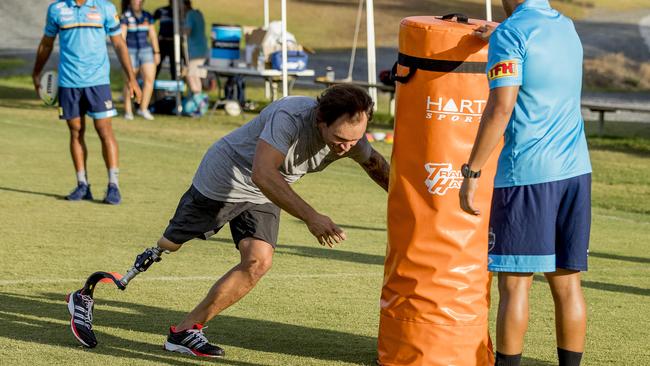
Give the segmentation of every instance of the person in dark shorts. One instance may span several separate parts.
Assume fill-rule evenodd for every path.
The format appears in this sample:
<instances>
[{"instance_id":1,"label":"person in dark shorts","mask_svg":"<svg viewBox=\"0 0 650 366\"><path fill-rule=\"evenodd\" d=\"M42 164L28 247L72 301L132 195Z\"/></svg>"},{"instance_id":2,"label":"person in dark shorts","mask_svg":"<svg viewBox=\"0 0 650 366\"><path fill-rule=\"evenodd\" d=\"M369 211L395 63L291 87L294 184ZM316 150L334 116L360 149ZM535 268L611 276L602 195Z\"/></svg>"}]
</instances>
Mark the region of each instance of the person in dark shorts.
<instances>
[{"instance_id":1,"label":"person in dark shorts","mask_svg":"<svg viewBox=\"0 0 650 366\"><path fill-rule=\"evenodd\" d=\"M141 92L132 69L127 47L121 35L120 24L115 7L109 0L60 0L49 4L44 34L38 48L32 76L34 85L38 93L41 72L51 53L56 36L59 35L60 53L58 92L60 119L66 120L70 133L70 149L77 177L77 187L65 198L72 201L93 200L86 173L86 165L87 151L84 138L86 115L94 119L94 124L102 144L102 151L108 173L108 185L104 202L110 204L119 204L121 200L118 179L118 147L112 129L111 118L117 114L112 101L109 75L110 67L105 38L109 36L121 64L127 76L128 99L134 95L140 100Z\"/></svg>"},{"instance_id":2,"label":"person in dark shorts","mask_svg":"<svg viewBox=\"0 0 650 366\"><path fill-rule=\"evenodd\" d=\"M521 362L524 336L528 326L528 298L534 272L543 272L549 283L555 305L555 319L559 366L579 366L584 348L586 331L586 307L581 286L581 271L586 271L591 219L591 167L580 106L583 50L572 21L550 7L548 0L503 0L508 18L496 28L484 27L477 29L476 35L489 42L487 73L490 94L471 155L462 169L464 179L460 192L460 208L471 214L480 214L473 206L473 199L482 167L505 133L505 143L499 157L490 216L489 270L498 273L499 303L497 321L496 366L518 366Z\"/></svg>"},{"instance_id":3,"label":"person in dark shorts","mask_svg":"<svg viewBox=\"0 0 650 366\"><path fill-rule=\"evenodd\" d=\"M181 198L177 208L155 250L174 252L181 248L184 243L195 238L206 239L216 233L228 222L234 243L240 254L240 263L227 272L212 286L207 295L180 323L171 327L164 346L166 350L198 356L219 357L224 355L223 349L208 342L202 330L204 324L245 296L270 269L277 242L281 209L302 220L321 245L333 246L346 239L346 233L327 216L320 213L300 197L290 185L306 174L322 171L332 163L342 158L350 158L356 161L378 185L388 190L389 165L381 155L372 148L365 136L366 127L373 114L373 103L366 91L356 86L341 85L327 88L318 99L298 96L287 97L270 104L254 119L214 143L205 154L186 193Z\"/></svg>"}]
</instances>

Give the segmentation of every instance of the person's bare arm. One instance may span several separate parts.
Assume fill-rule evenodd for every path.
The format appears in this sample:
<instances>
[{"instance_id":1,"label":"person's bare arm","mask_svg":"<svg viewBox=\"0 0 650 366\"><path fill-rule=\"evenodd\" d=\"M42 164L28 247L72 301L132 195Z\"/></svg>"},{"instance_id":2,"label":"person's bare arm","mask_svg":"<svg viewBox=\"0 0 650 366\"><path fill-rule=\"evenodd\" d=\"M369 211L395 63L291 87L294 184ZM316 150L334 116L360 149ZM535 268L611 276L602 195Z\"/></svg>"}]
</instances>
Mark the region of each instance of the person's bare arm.
<instances>
[{"instance_id":1,"label":"person's bare arm","mask_svg":"<svg viewBox=\"0 0 650 366\"><path fill-rule=\"evenodd\" d=\"M40 86L40 77L42 70L50 56L53 49L53 45L56 37L43 36L38 47L34 66L32 74L33 84L36 92L39 97L38 93Z\"/></svg>"},{"instance_id":2,"label":"person's bare arm","mask_svg":"<svg viewBox=\"0 0 650 366\"><path fill-rule=\"evenodd\" d=\"M149 29L148 36L153 49L154 55L154 59L155 65L161 64L160 63L160 50L159 46L157 33L155 28L153 24L152 23L149 27Z\"/></svg>"},{"instance_id":3,"label":"person's bare arm","mask_svg":"<svg viewBox=\"0 0 650 366\"><path fill-rule=\"evenodd\" d=\"M502 137L508 124L517 99L519 90L519 86L509 86L507 87L499 87L491 90L489 96L484 112L482 116L478 131L468 163L470 170L475 171L479 171L487 161ZM460 189L460 205L463 210L471 214L477 215L481 212L473 207L473 199L475 191L478 185L478 178L465 178Z\"/></svg>"},{"instance_id":4,"label":"person's bare arm","mask_svg":"<svg viewBox=\"0 0 650 366\"><path fill-rule=\"evenodd\" d=\"M298 195L284 179L280 172L279 168L283 162L285 157L281 152L265 141L260 139L257 144L252 171L252 180L268 199L287 212L305 222L312 235L316 237L320 244L332 246L336 243L346 239L345 233L328 217L319 213Z\"/></svg>"},{"instance_id":5,"label":"person's bare arm","mask_svg":"<svg viewBox=\"0 0 650 366\"><path fill-rule=\"evenodd\" d=\"M373 149L370 158L365 162L360 164L369 176L381 187L388 192L389 177L390 171L390 165L380 153Z\"/></svg>"},{"instance_id":6,"label":"person's bare arm","mask_svg":"<svg viewBox=\"0 0 650 366\"><path fill-rule=\"evenodd\" d=\"M129 97L135 96L136 101L139 103L141 102L141 90L137 82L136 77L132 69L130 57L128 53L128 49L125 40L121 34L120 34L109 37L112 43L116 53L119 61L124 71L127 76L127 87L129 90Z\"/></svg>"}]
</instances>

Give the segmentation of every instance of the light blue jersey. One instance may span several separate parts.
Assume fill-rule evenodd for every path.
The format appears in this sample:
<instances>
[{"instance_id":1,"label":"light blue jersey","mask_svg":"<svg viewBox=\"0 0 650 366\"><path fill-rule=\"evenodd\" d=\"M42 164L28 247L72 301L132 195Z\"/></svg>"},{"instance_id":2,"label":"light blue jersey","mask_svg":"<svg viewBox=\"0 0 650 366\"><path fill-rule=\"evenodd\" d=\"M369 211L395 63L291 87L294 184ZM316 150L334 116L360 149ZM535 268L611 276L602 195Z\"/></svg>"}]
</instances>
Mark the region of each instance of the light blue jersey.
<instances>
[{"instance_id":1,"label":"light blue jersey","mask_svg":"<svg viewBox=\"0 0 650 366\"><path fill-rule=\"evenodd\" d=\"M581 43L571 20L551 8L547 0L528 0L518 6L511 16L498 26L490 38L487 70L490 89L509 86L520 86L516 104L505 133L505 145L500 155L494 187L509 187L550 182L574 177L591 172L591 168L580 107L583 52Z\"/></svg>"},{"instance_id":2,"label":"light blue jersey","mask_svg":"<svg viewBox=\"0 0 650 366\"><path fill-rule=\"evenodd\" d=\"M73 88L79 88L110 84L109 75L110 67L106 44L106 36L121 35L120 23L115 7L111 2L104 0L86 0L84 5L78 6L74 0L60 0L51 4L48 9L44 34L49 37L54 37L59 33L60 52L59 75L59 86Z\"/></svg>"}]
</instances>

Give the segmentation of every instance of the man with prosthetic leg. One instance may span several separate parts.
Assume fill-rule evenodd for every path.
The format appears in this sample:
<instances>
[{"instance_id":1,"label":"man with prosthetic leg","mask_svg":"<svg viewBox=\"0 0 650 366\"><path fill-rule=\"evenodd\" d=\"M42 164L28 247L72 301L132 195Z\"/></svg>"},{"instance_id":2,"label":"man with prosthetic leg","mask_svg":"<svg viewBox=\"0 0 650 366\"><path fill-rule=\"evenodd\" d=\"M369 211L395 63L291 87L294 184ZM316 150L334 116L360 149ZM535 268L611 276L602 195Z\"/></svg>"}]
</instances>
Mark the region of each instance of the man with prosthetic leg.
<instances>
[{"instance_id":1,"label":"man with prosthetic leg","mask_svg":"<svg viewBox=\"0 0 650 366\"><path fill-rule=\"evenodd\" d=\"M246 295L271 268L274 250L277 242L281 209L302 220L321 245L333 246L346 239L346 233L327 216L318 212L295 192L290 185L305 174L321 171L334 161L347 157L354 159L381 188L388 190L389 165L381 155L372 148L365 137L367 122L372 119L373 102L364 90L354 86L342 85L329 88L317 99L302 97L287 97L271 104L250 122L227 135L210 147L199 166L189 189L181 198L175 213L156 248L150 248L138 257L134 266L121 280L113 279L119 288L125 287L133 277L161 259L161 253L178 251L185 242L195 238L206 239L216 233L228 222L235 247L240 251L240 262L220 278L212 287L204 299L179 323L171 327L164 346L166 350L204 357L221 357L225 353L223 349L209 343L203 331L203 325ZM78 293L92 299L92 292L82 290ZM91 304L87 313L93 313Z\"/></svg>"}]
</instances>

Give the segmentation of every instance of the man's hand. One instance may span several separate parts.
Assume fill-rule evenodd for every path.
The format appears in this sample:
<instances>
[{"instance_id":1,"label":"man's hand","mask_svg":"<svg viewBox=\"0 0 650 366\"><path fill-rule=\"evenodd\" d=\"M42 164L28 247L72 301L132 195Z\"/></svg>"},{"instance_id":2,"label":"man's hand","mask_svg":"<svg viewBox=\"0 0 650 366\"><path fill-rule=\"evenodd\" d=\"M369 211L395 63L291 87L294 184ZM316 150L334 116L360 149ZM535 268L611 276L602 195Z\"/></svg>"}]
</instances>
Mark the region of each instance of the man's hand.
<instances>
[{"instance_id":1,"label":"man's hand","mask_svg":"<svg viewBox=\"0 0 650 366\"><path fill-rule=\"evenodd\" d=\"M486 42L489 42L490 37L493 32L493 31L497 28L491 25L487 24L474 29L473 35L481 39Z\"/></svg>"},{"instance_id":2,"label":"man's hand","mask_svg":"<svg viewBox=\"0 0 650 366\"><path fill-rule=\"evenodd\" d=\"M465 178L461 186L459 196L461 209L470 214L476 215L480 215L480 211L473 206L473 202L476 189L478 186L478 178Z\"/></svg>"},{"instance_id":3,"label":"man's hand","mask_svg":"<svg viewBox=\"0 0 650 366\"><path fill-rule=\"evenodd\" d=\"M141 103L142 93L141 89L136 79L129 79L127 82L128 93L128 97L131 98L135 98L136 102L139 104Z\"/></svg>"},{"instance_id":4,"label":"man's hand","mask_svg":"<svg viewBox=\"0 0 650 366\"><path fill-rule=\"evenodd\" d=\"M327 245L331 247L347 239L344 231L340 228L327 216L316 213L314 216L309 218L306 223L309 230L317 239L322 246Z\"/></svg>"}]
</instances>

